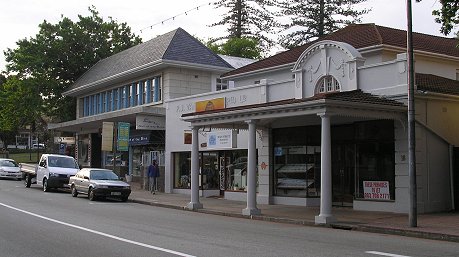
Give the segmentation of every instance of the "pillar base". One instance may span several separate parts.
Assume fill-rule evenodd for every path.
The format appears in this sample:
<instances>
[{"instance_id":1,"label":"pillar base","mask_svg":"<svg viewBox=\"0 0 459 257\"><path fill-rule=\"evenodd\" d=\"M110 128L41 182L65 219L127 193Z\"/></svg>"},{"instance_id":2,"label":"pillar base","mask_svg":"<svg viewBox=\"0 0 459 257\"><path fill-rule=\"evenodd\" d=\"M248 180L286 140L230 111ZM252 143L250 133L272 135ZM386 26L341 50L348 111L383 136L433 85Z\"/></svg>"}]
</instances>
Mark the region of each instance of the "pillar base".
<instances>
[{"instance_id":1,"label":"pillar base","mask_svg":"<svg viewBox=\"0 0 459 257\"><path fill-rule=\"evenodd\" d=\"M331 215L324 215L320 214L322 215L315 216L315 224L330 224L336 222L336 218L330 214Z\"/></svg>"},{"instance_id":2,"label":"pillar base","mask_svg":"<svg viewBox=\"0 0 459 257\"><path fill-rule=\"evenodd\" d=\"M202 203L198 203L200 202L196 203L190 202L186 207L187 209L192 210L202 209L203 207Z\"/></svg>"},{"instance_id":3,"label":"pillar base","mask_svg":"<svg viewBox=\"0 0 459 257\"><path fill-rule=\"evenodd\" d=\"M242 210L242 214L245 216L260 215L261 215L261 211L258 209L256 208L252 209L246 208Z\"/></svg>"}]
</instances>

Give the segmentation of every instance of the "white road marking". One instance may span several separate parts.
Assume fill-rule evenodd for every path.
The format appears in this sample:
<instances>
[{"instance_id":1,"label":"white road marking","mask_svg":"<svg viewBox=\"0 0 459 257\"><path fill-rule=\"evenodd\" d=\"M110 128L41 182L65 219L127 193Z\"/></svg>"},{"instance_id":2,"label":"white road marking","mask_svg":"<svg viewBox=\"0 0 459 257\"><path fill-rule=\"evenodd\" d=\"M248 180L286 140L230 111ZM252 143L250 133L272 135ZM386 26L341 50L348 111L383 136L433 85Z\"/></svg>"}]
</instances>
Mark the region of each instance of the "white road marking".
<instances>
[{"instance_id":1,"label":"white road marking","mask_svg":"<svg viewBox=\"0 0 459 257\"><path fill-rule=\"evenodd\" d=\"M409 256L402 255L387 253L375 251L366 251L365 253L377 255L379 255L393 257L411 257Z\"/></svg>"},{"instance_id":2,"label":"white road marking","mask_svg":"<svg viewBox=\"0 0 459 257\"><path fill-rule=\"evenodd\" d=\"M17 208L6 204L0 203L0 205L20 212L46 220L52 222L67 226L78 229L95 234L103 236L124 242L156 250L172 254L179 256L188 257L195 257L195 256L175 251L172 250L146 244L123 238L109 234L90 229L57 220L53 219L37 214Z\"/></svg>"}]
</instances>

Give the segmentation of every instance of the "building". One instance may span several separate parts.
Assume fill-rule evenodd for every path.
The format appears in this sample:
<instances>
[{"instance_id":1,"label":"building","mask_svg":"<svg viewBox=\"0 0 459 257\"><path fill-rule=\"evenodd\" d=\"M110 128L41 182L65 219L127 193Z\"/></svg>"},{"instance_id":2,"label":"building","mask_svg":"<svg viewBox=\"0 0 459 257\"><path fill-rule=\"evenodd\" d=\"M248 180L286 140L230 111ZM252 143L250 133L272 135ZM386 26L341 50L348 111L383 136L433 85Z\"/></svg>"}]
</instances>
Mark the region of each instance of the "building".
<instances>
[{"instance_id":1,"label":"building","mask_svg":"<svg viewBox=\"0 0 459 257\"><path fill-rule=\"evenodd\" d=\"M228 86L219 80L220 75L235 69L224 58L213 53L199 41L180 28L121 52L100 61L92 67L73 84L63 95L77 98L76 120L49 125L49 129L73 133L76 138L76 157L81 167L101 167L115 169L121 177L127 174L138 180L144 176L143 171L153 159L157 159L161 169L164 173L164 153L165 149L166 109L164 102L170 99L224 89ZM113 128L118 126L120 133L113 135ZM243 60L236 59L230 61L240 64ZM118 146L111 145L113 141L118 141ZM114 135L119 140L113 140Z\"/></svg>"},{"instance_id":2,"label":"building","mask_svg":"<svg viewBox=\"0 0 459 257\"><path fill-rule=\"evenodd\" d=\"M246 215L260 214L257 203L311 206L320 206L320 213L316 218L316 223L328 223L334 220L332 205L348 206L358 210L385 211L407 213L409 208L408 146L407 133L407 79L406 32L373 24L350 25L318 40L226 73L221 77L235 88L166 100L166 179L165 184L166 192L191 193L190 209L203 208L198 196L219 194L227 198L247 201L247 208L241 211ZM416 128L416 153L418 208L419 213L452 210L458 205L459 177L458 161L459 97L459 51L456 39L414 33Z\"/></svg>"}]
</instances>

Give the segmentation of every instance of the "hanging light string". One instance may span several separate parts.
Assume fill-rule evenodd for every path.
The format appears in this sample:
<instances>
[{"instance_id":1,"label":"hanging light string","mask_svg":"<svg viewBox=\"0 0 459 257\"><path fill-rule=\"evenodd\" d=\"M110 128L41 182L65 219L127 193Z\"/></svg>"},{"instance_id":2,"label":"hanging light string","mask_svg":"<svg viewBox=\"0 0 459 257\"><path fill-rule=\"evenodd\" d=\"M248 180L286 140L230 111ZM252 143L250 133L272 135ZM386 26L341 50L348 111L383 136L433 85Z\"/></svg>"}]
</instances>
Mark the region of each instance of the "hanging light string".
<instances>
[{"instance_id":1,"label":"hanging light string","mask_svg":"<svg viewBox=\"0 0 459 257\"><path fill-rule=\"evenodd\" d=\"M174 19L180 16L187 15L188 15L188 13L195 11L199 11L199 8L210 5L214 2L212 1L209 2L204 4L203 4L188 10L184 12L173 16L161 21L146 27L140 29L140 33L141 33L147 29L153 29L153 27L159 25L171 20L176 20Z\"/></svg>"}]
</instances>

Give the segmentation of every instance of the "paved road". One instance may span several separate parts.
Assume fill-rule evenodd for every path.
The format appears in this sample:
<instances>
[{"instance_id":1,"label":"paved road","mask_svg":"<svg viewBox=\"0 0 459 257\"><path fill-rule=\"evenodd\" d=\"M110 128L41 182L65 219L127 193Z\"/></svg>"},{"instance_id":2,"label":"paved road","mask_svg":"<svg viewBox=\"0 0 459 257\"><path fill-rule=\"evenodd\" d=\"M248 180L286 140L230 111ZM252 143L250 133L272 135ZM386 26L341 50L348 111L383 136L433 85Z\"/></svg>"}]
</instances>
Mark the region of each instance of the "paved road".
<instances>
[{"instance_id":1,"label":"paved road","mask_svg":"<svg viewBox=\"0 0 459 257\"><path fill-rule=\"evenodd\" d=\"M45 193L35 185L27 189L19 181L0 180L0 249L2 257L15 256L60 256L198 256L312 256L317 257L334 256L391 256L395 257L412 256L459 256L459 244L385 235L272 223L196 213L137 204L112 201L90 202L84 197L72 198L68 192L55 192Z\"/></svg>"}]
</instances>

